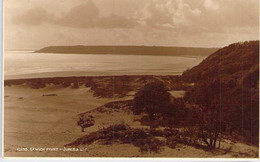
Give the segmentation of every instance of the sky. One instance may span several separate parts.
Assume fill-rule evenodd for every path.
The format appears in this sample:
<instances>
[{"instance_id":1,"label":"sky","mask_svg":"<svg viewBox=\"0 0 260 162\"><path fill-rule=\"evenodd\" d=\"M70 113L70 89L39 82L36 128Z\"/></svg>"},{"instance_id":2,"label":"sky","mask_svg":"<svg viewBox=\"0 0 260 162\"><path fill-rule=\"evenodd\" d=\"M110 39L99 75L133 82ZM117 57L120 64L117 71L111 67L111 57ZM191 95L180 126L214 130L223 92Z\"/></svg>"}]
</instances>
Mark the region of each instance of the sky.
<instances>
[{"instance_id":1,"label":"sky","mask_svg":"<svg viewBox=\"0 0 260 162\"><path fill-rule=\"evenodd\" d=\"M136 45L159 46L205 47L223 47L235 42L259 39L259 0L4 0L4 49L38 49L48 46L71 45Z\"/></svg>"}]
</instances>

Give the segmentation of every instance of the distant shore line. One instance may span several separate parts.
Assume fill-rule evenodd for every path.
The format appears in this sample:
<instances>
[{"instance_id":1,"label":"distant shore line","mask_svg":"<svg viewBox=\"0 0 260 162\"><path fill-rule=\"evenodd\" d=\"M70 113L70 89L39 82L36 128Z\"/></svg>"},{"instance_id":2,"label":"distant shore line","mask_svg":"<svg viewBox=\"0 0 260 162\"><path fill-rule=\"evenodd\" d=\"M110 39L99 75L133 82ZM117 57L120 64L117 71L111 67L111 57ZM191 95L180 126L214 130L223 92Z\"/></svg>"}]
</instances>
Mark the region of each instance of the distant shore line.
<instances>
[{"instance_id":1,"label":"distant shore line","mask_svg":"<svg viewBox=\"0 0 260 162\"><path fill-rule=\"evenodd\" d=\"M129 55L143 55L162 56L208 56L213 53L217 51L219 48L207 48L185 47L174 47L152 46L87 46L79 45L77 46L51 46L45 47L39 50L33 51L36 53L49 53L70 54L100 54Z\"/></svg>"},{"instance_id":2,"label":"distant shore line","mask_svg":"<svg viewBox=\"0 0 260 162\"><path fill-rule=\"evenodd\" d=\"M4 81L8 81L6 82L12 81L29 80L38 80L43 79L41 80L58 79L80 79L85 78L83 79L96 78L114 78L112 77L119 78L127 77L132 78L140 78L142 77L147 78L160 77L164 78L164 77L181 78L181 75L143 75L139 74L141 75L97 75L81 76L54 76L38 77L23 78L19 78L9 79L4 78Z\"/></svg>"},{"instance_id":3,"label":"distant shore line","mask_svg":"<svg viewBox=\"0 0 260 162\"><path fill-rule=\"evenodd\" d=\"M74 72L64 71L66 72L51 72L33 73L26 74L10 75L3 76L4 80L11 80L28 79L32 79L39 78L37 79L44 78L59 78L68 77L66 78L73 77L111 77L116 76L114 77L123 76L139 76L137 77L146 76L179 76L183 73L181 72L172 72L172 74L164 73L166 74L161 73L155 74L143 74L146 72L140 72L140 74L136 74L136 72L125 74L123 72L116 74L112 73L114 72L109 73L99 72L84 72L80 71Z\"/></svg>"}]
</instances>

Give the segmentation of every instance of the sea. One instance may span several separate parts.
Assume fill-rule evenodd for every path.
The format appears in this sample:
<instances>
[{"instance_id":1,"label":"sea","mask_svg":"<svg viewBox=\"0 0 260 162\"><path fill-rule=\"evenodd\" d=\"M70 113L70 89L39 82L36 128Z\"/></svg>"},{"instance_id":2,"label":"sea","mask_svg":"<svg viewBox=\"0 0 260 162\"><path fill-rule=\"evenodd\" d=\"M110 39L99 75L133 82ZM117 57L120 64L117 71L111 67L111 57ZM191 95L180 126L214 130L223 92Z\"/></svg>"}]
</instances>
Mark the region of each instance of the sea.
<instances>
[{"instance_id":1,"label":"sea","mask_svg":"<svg viewBox=\"0 0 260 162\"><path fill-rule=\"evenodd\" d=\"M130 55L101 54L64 54L42 53L35 53L32 51L5 51L3 64L4 64L4 79L17 79L26 78L49 77L74 76L95 76L128 75L181 75L184 71L197 65L206 57L190 56L164 56Z\"/></svg>"}]
</instances>

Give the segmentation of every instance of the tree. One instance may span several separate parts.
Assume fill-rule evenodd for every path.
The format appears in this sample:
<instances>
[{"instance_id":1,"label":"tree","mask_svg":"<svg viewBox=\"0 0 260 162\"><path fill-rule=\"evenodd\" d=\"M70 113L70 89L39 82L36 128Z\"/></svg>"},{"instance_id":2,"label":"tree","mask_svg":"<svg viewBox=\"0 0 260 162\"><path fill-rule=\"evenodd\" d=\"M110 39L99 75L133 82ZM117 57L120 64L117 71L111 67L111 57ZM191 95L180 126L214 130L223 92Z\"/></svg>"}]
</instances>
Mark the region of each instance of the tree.
<instances>
[{"instance_id":1,"label":"tree","mask_svg":"<svg viewBox=\"0 0 260 162\"><path fill-rule=\"evenodd\" d=\"M221 136L221 132L223 117L222 118L221 88L221 84L220 79L214 78L209 78L204 81L199 82L192 90L192 91L186 93L185 97L188 101L198 105L199 107L199 121L200 133L200 137L205 143L210 148L215 148L217 140L219 140L219 145L220 147Z\"/></svg>"},{"instance_id":2,"label":"tree","mask_svg":"<svg viewBox=\"0 0 260 162\"><path fill-rule=\"evenodd\" d=\"M95 118L91 115L90 115L87 117L86 118L83 114L83 116L80 116L79 120L77 121L77 125L78 125L82 128L81 131L84 132L84 128L86 128L94 125L95 122L93 118Z\"/></svg>"},{"instance_id":3,"label":"tree","mask_svg":"<svg viewBox=\"0 0 260 162\"><path fill-rule=\"evenodd\" d=\"M142 112L146 112L149 116L150 119L154 119L160 114L164 113L167 109L171 103L170 102L170 93L168 92L167 91L162 82L151 82L147 84L137 92L134 98L134 114L138 115L139 114Z\"/></svg>"}]
</instances>

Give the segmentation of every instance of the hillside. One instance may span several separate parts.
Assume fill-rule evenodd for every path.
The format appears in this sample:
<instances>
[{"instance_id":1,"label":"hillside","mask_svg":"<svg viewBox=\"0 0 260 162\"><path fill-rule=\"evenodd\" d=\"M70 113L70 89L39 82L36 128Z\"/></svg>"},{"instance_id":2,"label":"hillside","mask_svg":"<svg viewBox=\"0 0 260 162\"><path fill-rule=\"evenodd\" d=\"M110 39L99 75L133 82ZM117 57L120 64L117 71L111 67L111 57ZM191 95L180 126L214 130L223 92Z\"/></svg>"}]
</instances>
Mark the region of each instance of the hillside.
<instances>
[{"instance_id":1,"label":"hillside","mask_svg":"<svg viewBox=\"0 0 260 162\"><path fill-rule=\"evenodd\" d=\"M195 83L194 87L187 92L185 96L186 100L210 109L215 108L221 119L221 123L229 130L231 135L234 132L241 136L241 140L258 145L259 135L259 41L249 41L251 42L238 43L232 44L219 50L204 60L197 66L184 72L182 76L183 80Z\"/></svg>"},{"instance_id":2,"label":"hillside","mask_svg":"<svg viewBox=\"0 0 260 162\"><path fill-rule=\"evenodd\" d=\"M110 54L131 55L150 55L169 56L207 56L215 52L219 48L201 48L179 47L170 47L150 46L49 46L36 51L34 52L37 53L53 53L74 54Z\"/></svg>"},{"instance_id":3,"label":"hillside","mask_svg":"<svg viewBox=\"0 0 260 162\"><path fill-rule=\"evenodd\" d=\"M239 43L235 43L221 49L220 49L208 57L204 60L198 65L189 70L185 71L182 76L186 80L190 82L197 82L204 79L208 77L219 77L219 75L232 77L238 79L246 79L253 74L258 74L259 56L259 41L251 41L249 42ZM258 81L258 76L254 75L255 77L249 79L254 82Z\"/></svg>"}]
</instances>

